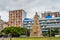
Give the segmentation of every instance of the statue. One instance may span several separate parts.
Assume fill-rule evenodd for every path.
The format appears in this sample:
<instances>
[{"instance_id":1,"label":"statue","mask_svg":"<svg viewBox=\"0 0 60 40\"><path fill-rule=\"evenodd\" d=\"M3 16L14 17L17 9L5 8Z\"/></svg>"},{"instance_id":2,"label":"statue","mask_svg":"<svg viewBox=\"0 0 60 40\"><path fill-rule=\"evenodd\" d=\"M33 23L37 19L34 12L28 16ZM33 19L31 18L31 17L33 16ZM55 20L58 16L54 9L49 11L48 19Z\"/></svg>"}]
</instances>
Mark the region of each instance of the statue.
<instances>
[{"instance_id":1,"label":"statue","mask_svg":"<svg viewBox=\"0 0 60 40\"><path fill-rule=\"evenodd\" d=\"M34 24L33 22L32 28L30 32L30 37L43 37L41 28L39 22L39 17L37 13L37 11L34 17Z\"/></svg>"}]
</instances>

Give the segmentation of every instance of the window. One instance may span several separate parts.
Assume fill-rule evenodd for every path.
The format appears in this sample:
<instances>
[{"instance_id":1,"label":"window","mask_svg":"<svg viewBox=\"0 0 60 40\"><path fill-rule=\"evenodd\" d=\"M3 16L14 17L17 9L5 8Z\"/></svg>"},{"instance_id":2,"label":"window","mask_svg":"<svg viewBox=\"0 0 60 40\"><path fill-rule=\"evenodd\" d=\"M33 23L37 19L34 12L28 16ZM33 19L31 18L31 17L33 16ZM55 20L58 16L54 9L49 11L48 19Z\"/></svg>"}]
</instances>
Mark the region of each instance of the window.
<instances>
[{"instance_id":1,"label":"window","mask_svg":"<svg viewBox=\"0 0 60 40\"><path fill-rule=\"evenodd\" d=\"M50 16L50 13L47 13L48 16Z\"/></svg>"},{"instance_id":2,"label":"window","mask_svg":"<svg viewBox=\"0 0 60 40\"><path fill-rule=\"evenodd\" d=\"M29 21L29 23L30 23L30 22Z\"/></svg>"}]
</instances>

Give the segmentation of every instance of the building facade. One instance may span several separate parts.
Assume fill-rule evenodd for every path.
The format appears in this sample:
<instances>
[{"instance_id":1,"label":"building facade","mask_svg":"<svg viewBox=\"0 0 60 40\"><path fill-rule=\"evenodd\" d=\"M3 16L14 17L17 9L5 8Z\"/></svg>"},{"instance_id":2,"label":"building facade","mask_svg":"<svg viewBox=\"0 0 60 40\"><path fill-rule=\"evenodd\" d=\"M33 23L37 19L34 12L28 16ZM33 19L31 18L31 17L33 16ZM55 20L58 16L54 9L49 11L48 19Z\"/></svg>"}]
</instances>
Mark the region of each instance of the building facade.
<instances>
[{"instance_id":1,"label":"building facade","mask_svg":"<svg viewBox=\"0 0 60 40\"><path fill-rule=\"evenodd\" d=\"M51 15L46 15L44 19L43 17L38 19L40 20L39 21L41 28L43 32L47 32L49 28L53 28L51 29L56 28L59 30L59 31L58 35L59 33L60 35L60 16L56 15L58 16L54 17ZM27 27L25 28L30 29L32 28L32 23L33 25L34 19L32 18L26 18L23 20L24 24L23 22L23 27ZM54 13L57 14L59 13ZM47 12L46 14L48 14ZM51 12L50 14L52 14Z\"/></svg>"},{"instance_id":2,"label":"building facade","mask_svg":"<svg viewBox=\"0 0 60 40\"><path fill-rule=\"evenodd\" d=\"M9 27L9 26L8 22L4 22L3 28L4 26L4 28Z\"/></svg>"},{"instance_id":3,"label":"building facade","mask_svg":"<svg viewBox=\"0 0 60 40\"><path fill-rule=\"evenodd\" d=\"M50 11L42 13L42 18L46 18L47 15L49 15L53 17L60 17L60 12L51 12Z\"/></svg>"},{"instance_id":4,"label":"building facade","mask_svg":"<svg viewBox=\"0 0 60 40\"><path fill-rule=\"evenodd\" d=\"M21 9L22 10L17 10L9 11L9 26L23 26L22 23L23 25L23 20L26 16L26 12L25 11Z\"/></svg>"},{"instance_id":5,"label":"building facade","mask_svg":"<svg viewBox=\"0 0 60 40\"><path fill-rule=\"evenodd\" d=\"M0 31L3 30L4 26L4 22L1 18L1 15L0 18Z\"/></svg>"}]
</instances>

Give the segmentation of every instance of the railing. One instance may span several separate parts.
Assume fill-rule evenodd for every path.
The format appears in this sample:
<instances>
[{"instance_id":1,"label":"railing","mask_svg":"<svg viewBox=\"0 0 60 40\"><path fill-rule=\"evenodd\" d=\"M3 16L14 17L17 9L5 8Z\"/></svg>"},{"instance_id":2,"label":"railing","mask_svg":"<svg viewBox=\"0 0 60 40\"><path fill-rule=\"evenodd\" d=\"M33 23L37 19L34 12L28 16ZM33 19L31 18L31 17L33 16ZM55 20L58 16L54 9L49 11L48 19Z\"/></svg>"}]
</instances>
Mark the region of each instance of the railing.
<instances>
[{"instance_id":1,"label":"railing","mask_svg":"<svg viewBox=\"0 0 60 40\"><path fill-rule=\"evenodd\" d=\"M60 24L39 24L42 25L47 25L56 26L54 25L60 26Z\"/></svg>"},{"instance_id":2,"label":"railing","mask_svg":"<svg viewBox=\"0 0 60 40\"><path fill-rule=\"evenodd\" d=\"M60 22L60 20L56 21L49 21L39 22L42 23L53 22Z\"/></svg>"}]
</instances>

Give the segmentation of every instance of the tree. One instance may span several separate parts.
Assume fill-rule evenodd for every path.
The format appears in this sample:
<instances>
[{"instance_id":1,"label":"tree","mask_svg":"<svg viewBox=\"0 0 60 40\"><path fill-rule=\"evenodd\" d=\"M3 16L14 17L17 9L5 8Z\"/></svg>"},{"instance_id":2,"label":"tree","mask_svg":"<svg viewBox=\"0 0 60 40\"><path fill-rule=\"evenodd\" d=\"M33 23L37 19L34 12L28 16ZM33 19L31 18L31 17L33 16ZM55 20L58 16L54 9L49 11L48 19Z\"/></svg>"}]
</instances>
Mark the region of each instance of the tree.
<instances>
[{"instance_id":1,"label":"tree","mask_svg":"<svg viewBox=\"0 0 60 40\"><path fill-rule=\"evenodd\" d=\"M5 33L6 34L10 34L10 36L19 34L19 35L23 33L24 35L26 33L27 29L25 28L12 26L11 27L7 27L2 30L1 32ZM10 40L11 40L11 39L10 38Z\"/></svg>"},{"instance_id":2,"label":"tree","mask_svg":"<svg viewBox=\"0 0 60 40\"><path fill-rule=\"evenodd\" d=\"M53 28L55 29L51 29L51 36L56 36L54 35L59 33L59 32L57 28ZM50 37L50 29L48 29L48 33Z\"/></svg>"},{"instance_id":3,"label":"tree","mask_svg":"<svg viewBox=\"0 0 60 40\"><path fill-rule=\"evenodd\" d=\"M59 33L58 28L55 28L55 34L58 34Z\"/></svg>"},{"instance_id":4,"label":"tree","mask_svg":"<svg viewBox=\"0 0 60 40\"><path fill-rule=\"evenodd\" d=\"M50 29L48 29L48 34L50 37Z\"/></svg>"}]
</instances>

